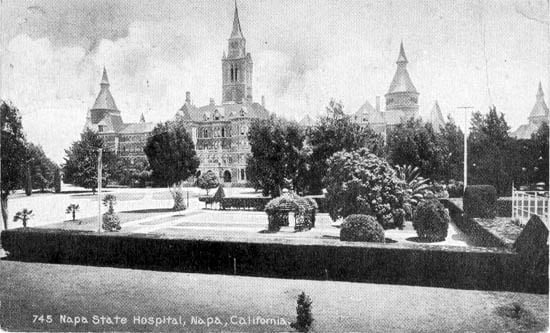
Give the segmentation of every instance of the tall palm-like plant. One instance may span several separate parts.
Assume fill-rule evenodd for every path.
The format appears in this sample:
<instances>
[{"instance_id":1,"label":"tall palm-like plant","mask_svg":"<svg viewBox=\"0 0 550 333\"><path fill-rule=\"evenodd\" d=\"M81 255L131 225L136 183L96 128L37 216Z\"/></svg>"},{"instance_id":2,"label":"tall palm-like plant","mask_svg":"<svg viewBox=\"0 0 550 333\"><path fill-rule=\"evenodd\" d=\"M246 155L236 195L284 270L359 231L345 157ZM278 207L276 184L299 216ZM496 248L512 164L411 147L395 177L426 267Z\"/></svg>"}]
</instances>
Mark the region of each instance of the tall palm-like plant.
<instances>
[{"instance_id":1,"label":"tall palm-like plant","mask_svg":"<svg viewBox=\"0 0 550 333\"><path fill-rule=\"evenodd\" d=\"M16 213L16 214L13 219L14 222L21 221L25 229L27 226L27 221L32 217L33 213L33 211L25 208L24 209Z\"/></svg>"},{"instance_id":2,"label":"tall palm-like plant","mask_svg":"<svg viewBox=\"0 0 550 333\"><path fill-rule=\"evenodd\" d=\"M405 195L405 199L404 206L407 218L411 218L413 210L419 203L425 199L426 194L430 192L430 179L421 177L419 168L409 165L395 166L397 177L401 180Z\"/></svg>"},{"instance_id":3,"label":"tall palm-like plant","mask_svg":"<svg viewBox=\"0 0 550 333\"><path fill-rule=\"evenodd\" d=\"M77 204L70 204L67 208L66 210L66 214L72 214L72 220L75 221L76 213L79 209L79 205Z\"/></svg>"}]
</instances>

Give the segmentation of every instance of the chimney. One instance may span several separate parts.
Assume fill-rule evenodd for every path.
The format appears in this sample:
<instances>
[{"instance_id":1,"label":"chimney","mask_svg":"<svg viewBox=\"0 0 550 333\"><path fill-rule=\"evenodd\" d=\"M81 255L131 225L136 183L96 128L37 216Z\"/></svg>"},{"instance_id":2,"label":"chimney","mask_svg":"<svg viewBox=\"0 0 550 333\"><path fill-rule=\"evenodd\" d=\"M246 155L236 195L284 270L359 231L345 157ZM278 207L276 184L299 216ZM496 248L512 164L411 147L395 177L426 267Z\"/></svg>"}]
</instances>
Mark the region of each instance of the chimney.
<instances>
[{"instance_id":1,"label":"chimney","mask_svg":"<svg viewBox=\"0 0 550 333\"><path fill-rule=\"evenodd\" d=\"M265 107L265 97L263 94L261 97L261 104L264 109Z\"/></svg>"},{"instance_id":2,"label":"chimney","mask_svg":"<svg viewBox=\"0 0 550 333\"><path fill-rule=\"evenodd\" d=\"M210 98L210 105L215 105L215 101L214 98Z\"/></svg>"},{"instance_id":3,"label":"chimney","mask_svg":"<svg viewBox=\"0 0 550 333\"><path fill-rule=\"evenodd\" d=\"M186 93L186 97L185 102L187 103L191 103L191 94L188 90Z\"/></svg>"},{"instance_id":4,"label":"chimney","mask_svg":"<svg viewBox=\"0 0 550 333\"><path fill-rule=\"evenodd\" d=\"M376 96L376 105L375 107L377 112L380 112L380 96Z\"/></svg>"}]
</instances>

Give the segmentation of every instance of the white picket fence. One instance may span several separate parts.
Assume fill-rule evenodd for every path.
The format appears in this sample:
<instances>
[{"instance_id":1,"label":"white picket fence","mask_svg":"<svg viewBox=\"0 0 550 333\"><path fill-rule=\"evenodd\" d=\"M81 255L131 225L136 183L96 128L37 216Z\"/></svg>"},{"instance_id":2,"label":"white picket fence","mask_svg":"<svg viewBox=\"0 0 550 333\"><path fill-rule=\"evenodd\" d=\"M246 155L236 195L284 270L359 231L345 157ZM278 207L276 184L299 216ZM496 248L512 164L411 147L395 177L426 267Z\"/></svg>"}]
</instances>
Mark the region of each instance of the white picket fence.
<instances>
[{"instance_id":1,"label":"white picket fence","mask_svg":"<svg viewBox=\"0 0 550 333\"><path fill-rule=\"evenodd\" d=\"M532 215L538 215L548 228L549 226L549 191L520 191L513 189L512 192L512 218L519 220L520 224L524 225L528 222Z\"/></svg>"}]
</instances>

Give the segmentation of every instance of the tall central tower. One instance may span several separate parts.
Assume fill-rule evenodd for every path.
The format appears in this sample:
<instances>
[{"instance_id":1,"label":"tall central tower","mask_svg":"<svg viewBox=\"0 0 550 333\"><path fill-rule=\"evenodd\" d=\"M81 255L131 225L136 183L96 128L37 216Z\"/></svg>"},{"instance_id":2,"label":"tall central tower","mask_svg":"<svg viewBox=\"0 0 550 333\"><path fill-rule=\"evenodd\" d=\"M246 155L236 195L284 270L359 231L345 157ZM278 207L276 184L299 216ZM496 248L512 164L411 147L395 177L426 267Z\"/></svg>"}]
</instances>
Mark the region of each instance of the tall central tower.
<instances>
[{"instance_id":1,"label":"tall central tower","mask_svg":"<svg viewBox=\"0 0 550 333\"><path fill-rule=\"evenodd\" d=\"M222 103L240 103L252 101L252 74L253 64L250 53L246 53L246 40L242 34L236 2L235 5L233 28L228 43L228 48L227 57L224 51L222 62L222 80L223 84L222 91Z\"/></svg>"}]
</instances>

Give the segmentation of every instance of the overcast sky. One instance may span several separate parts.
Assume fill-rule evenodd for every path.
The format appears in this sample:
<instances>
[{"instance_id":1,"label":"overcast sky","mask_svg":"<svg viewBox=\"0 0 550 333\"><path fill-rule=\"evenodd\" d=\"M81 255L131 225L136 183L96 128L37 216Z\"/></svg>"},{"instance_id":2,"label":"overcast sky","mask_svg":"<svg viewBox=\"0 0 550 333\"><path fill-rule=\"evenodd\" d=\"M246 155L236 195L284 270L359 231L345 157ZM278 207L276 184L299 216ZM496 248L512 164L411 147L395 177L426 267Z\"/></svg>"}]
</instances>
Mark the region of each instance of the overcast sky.
<instances>
[{"instance_id":1,"label":"overcast sky","mask_svg":"<svg viewBox=\"0 0 550 333\"><path fill-rule=\"evenodd\" d=\"M331 97L342 101L347 113L355 112L367 99L374 105L376 96L383 96L387 91L395 70L400 40L404 42L410 75L420 94L420 114L426 116L437 99L445 114L450 113L461 123L456 107L470 105L484 112L493 103L503 113L513 129L525 122L534 103L538 81L542 82L546 94L548 87L548 38L544 24L528 19L525 15L547 20L547 0L513 1L343 1L329 0L289 1L240 1L238 3L241 24L254 64L253 92L256 102L265 94L267 109L298 121L306 114L313 116L321 114ZM50 1L1 0L2 63L1 68L1 97L10 99L22 111L24 128L30 141L41 143L47 154L62 163L64 151L82 130L87 112L97 95L103 66L107 67L113 95L125 122L137 122L142 111L146 119L155 122L172 118L185 99L185 91L189 90L196 105L208 104L209 98L221 101L221 57L231 31L234 1L94 1L90 0Z\"/></svg>"}]
</instances>

